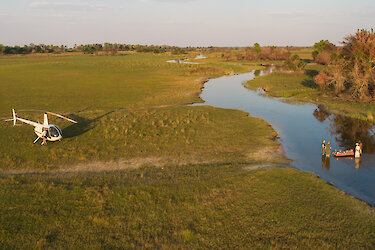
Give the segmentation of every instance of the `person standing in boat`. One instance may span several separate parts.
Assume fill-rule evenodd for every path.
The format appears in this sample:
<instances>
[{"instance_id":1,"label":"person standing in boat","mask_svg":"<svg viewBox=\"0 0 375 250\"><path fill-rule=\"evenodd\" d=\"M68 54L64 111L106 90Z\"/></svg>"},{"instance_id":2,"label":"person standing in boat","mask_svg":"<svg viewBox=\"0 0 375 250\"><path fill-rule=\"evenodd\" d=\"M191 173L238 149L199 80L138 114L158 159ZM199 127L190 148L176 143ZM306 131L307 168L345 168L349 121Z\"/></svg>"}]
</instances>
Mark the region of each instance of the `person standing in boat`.
<instances>
[{"instance_id":1,"label":"person standing in boat","mask_svg":"<svg viewBox=\"0 0 375 250\"><path fill-rule=\"evenodd\" d=\"M325 154L326 148L325 140L322 140L322 146L321 144L322 150L322 156L326 155Z\"/></svg>"},{"instance_id":2,"label":"person standing in boat","mask_svg":"<svg viewBox=\"0 0 375 250\"><path fill-rule=\"evenodd\" d=\"M358 142L360 149L360 155L362 155L363 151L363 145L360 139Z\"/></svg>"},{"instance_id":3,"label":"person standing in boat","mask_svg":"<svg viewBox=\"0 0 375 250\"><path fill-rule=\"evenodd\" d=\"M326 157L330 157L331 149L330 141L328 141L326 146L325 147L325 153Z\"/></svg>"},{"instance_id":4,"label":"person standing in boat","mask_svg":"<svg viewBox=\"0 0 375 250\"><path fill-rule=\"evenodd\" d=\"M355 158L359 158L360 157L362 152L361 153L361 149L358 142L357 144L356 142L355 153Z\"/></svg>"}]
</instances>

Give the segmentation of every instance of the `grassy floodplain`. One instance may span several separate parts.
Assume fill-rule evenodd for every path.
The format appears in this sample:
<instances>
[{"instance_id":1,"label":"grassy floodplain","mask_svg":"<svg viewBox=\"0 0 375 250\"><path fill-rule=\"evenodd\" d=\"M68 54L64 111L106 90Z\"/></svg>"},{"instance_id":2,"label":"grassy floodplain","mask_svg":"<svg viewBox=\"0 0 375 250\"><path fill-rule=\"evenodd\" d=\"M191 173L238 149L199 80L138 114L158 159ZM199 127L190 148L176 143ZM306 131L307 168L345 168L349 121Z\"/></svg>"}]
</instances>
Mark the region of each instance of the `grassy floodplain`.
<instances>
[{"instance_id":1,"label":"grassy floodplain","mask_svg":"<svg viewBox=\"0 0 375 250\"><path fill-rule=\"evenodd\" d=\"M355 199L346 195L313 175L288 168L277 167L275 163L285 161L273 153L278 149L279 143L273 140L277 134L263 120L249 117L241 111L219 109L207 106L191 107L184 104L201 101L198 96L204 79L234 72L244 72L258 67L256 63L222 59L214 56L201 60L207 64L197 65L165 63L173 56L145 54L126 54L115 56L66 55L60 56L21 56L0 58L1 117L9 117L11 108L46 109L69 116L80 121L75 125L53 119L51 121L60 125L66 138L58 143L48 143L47 147L31 144L35 137L29 125L13 127L8 123L0 123L0 245L6 248L127 247L159 248L196 247L228 248L239 247L302 247L341 248L362 247L372 248L375 244L375 218L374 209ZM26 118L41 120L41 114L23 113ZM260 168L271 164L271 168Z\"/></svg>"}]
</instances>

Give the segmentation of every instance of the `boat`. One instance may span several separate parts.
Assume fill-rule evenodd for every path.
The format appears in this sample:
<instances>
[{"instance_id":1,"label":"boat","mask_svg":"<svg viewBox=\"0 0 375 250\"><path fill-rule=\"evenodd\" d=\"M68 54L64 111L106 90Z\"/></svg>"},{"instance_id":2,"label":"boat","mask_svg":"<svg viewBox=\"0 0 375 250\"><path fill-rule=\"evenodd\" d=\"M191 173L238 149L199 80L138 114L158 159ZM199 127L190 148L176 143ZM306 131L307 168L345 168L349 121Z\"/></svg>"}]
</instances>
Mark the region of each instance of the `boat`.
<instances>
[{"instance_id":1,"label":"boat","mask_svg":"<svg viewBox=\"0 0 375 250\"><path fill-rule=\"evenodd\" d=\"M355 153L354 154L354 150L347 150L343 151L336 151L331 154L334 155L336 157L354 157Z\"/></svg>"}]
</instances>

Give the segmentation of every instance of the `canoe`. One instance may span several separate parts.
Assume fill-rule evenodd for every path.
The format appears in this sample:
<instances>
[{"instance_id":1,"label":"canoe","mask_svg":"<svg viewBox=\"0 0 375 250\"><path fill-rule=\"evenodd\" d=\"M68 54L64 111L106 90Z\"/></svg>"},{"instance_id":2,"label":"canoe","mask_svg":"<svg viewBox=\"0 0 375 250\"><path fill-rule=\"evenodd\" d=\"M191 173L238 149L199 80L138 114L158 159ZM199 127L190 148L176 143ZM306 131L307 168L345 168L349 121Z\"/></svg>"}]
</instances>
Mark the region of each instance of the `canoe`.
<instances>
[{"instance_id":1,"label":"canoe","mask_svg":"<svg viewBox=\"0 0 375 250\"><path fill-rule=\"evenodd\" d=\"M354 157L355 153L354 154L354 150L348 150L344 151L336 151L331 154L334 155L336 157Z\"/></svg>"}]
</instances>

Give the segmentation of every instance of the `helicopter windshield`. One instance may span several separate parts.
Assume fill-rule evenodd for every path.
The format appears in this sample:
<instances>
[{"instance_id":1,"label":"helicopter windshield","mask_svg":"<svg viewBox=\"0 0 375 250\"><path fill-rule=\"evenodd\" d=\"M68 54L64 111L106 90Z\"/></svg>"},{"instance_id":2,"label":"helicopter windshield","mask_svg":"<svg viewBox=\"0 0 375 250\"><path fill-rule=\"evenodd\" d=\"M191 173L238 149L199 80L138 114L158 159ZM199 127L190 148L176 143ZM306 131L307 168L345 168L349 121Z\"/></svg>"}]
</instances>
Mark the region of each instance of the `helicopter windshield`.
<instances>
[{"instance_id":1,"label":"helicopter windshield","mask_svg":"<svg viewBox=\"0 0 375 250\"><path fill-rule=\"evenodd\" d=\"M55 127L51 127L49 128L49 132L51 136L52 137L59 137L60 135L59 131Z\"/></svg>"}]
</instances>

